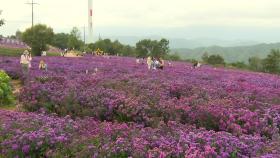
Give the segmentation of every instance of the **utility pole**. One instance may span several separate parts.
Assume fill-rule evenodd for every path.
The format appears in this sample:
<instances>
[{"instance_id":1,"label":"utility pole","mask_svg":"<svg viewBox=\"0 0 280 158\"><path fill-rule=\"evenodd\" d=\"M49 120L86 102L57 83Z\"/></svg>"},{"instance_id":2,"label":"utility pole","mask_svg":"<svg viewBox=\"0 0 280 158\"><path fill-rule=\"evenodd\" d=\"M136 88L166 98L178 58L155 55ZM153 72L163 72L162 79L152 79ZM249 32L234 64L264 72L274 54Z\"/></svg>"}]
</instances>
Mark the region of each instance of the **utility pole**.
<instances>
[{"instance_id":1,"label":"utility pole","mask_svg":"<svg viewBox=\"0 0 280 158\"><path fill-rule=\"evenodd\" d=\"M32 1L31 3L25 3L32 6L32 29L34 25L34 5L37 4L38 6L38 3L34 3L33 0Z\"/></svg>"}]
</instances>

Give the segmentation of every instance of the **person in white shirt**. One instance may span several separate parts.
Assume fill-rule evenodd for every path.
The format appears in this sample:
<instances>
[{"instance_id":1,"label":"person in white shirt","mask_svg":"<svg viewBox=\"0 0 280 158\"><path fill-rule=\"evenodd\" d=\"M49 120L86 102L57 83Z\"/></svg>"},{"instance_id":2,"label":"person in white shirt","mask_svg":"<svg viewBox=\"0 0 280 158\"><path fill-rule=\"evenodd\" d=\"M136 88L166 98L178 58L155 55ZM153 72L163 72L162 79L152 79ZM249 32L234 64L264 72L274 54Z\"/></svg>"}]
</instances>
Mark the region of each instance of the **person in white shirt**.
<instances>
[{"instance_id":1,"label":"person in white shirt","mask_svg":"<svg viewBox=\"0 0 280 158\"><path fill-rule=\"evenodd\" d=\"M41 56L47 56L47 52L46 51L42 51Z\"/></svg>"},{"instance_id":2,"label":"person in white shirt","mask_svg":"<svg viewBox=\"0 0 280 158\"><path fill-rule=\"evenodd\" d=\"M29 72L30 67L31 69L31 61L32 59L30 54L26 49L21 56L20 61L20 65L21 63L23 74L26 76Z\"/></svg>"}]
</instances>

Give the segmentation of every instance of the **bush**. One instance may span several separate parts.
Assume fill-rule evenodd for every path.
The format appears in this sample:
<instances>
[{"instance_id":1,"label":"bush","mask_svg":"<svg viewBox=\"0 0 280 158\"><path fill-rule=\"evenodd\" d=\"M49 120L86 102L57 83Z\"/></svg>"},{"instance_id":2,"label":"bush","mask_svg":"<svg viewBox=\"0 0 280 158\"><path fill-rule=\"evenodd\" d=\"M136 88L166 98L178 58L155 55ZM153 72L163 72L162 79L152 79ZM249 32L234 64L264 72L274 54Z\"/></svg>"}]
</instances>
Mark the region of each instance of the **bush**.
<instances>
[{"instance_id":1,"label":"bush","mask_svg":"<svg viewBox=\"0 0 280 158\"><path fill-rule=\"evenodd\" d=\"M213 65L224 65L225 63L224 58L222 56L218 55L213 55L209 56L209 57L207 61L208 64Z\"/></svg>"},{"instance_id":2,"label":"bush","mask_svg":"<svg viewBox=\"0 0 280 158\"><path fill-rule=\"evenodd\" d=\"M5 72L0 70L0 106L3 105L8 105L12 103L13 99L12 91L9 81L10 83L10 78Z\"/></svg>"}]
</instances>

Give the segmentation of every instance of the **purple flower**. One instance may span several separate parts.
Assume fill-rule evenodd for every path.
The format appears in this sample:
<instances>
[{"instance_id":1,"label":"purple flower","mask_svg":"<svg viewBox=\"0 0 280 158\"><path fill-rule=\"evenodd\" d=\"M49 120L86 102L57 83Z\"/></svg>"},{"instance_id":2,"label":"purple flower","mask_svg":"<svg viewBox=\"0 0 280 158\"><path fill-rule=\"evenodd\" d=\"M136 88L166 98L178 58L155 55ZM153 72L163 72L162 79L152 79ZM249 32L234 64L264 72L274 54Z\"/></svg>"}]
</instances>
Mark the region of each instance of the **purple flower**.
<instances>
[{"instance_id":1,"label":"purple flower","mask_svg":"<svg viewBox=\"0 0 280 158\"><path fill-rule=\"evenodd\" d=\"M27 154L30 150L30 146L28 145L24 145L22 148L23 153Z\"/></svg>"}]
</instances>

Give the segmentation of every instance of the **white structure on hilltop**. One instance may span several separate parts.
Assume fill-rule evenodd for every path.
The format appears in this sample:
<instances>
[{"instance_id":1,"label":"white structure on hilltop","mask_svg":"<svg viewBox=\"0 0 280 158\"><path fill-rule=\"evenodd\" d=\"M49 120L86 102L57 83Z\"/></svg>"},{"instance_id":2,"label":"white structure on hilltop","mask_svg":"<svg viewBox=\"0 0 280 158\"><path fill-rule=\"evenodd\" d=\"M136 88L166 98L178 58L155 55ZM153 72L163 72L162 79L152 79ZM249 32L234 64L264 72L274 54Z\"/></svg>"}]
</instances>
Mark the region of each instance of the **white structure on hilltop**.
<instances>
[{"instance_id":1,"label":"white structure on hilltop","mask_svg":"<svg viewBox=\"0 0 280 158\"><path fill-rule=\"evenodd\" d=\"M92 43L93 41L93 11L92 7L93 5L92 0L88 0L88 43Z\"/></svg>"}]
</instances>

